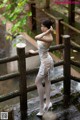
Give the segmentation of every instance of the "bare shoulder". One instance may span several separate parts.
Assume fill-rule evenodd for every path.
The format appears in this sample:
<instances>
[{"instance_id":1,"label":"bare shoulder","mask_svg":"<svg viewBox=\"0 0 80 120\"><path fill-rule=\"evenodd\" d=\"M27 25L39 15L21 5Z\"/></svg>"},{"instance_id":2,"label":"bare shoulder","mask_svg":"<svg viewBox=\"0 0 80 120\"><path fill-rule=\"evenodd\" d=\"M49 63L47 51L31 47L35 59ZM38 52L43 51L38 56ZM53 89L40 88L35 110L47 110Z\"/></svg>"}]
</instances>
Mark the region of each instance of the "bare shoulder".
<instances>
[{"instance_id":1,"label":"bare shoulder","mask_svg":"<svg viewBox=\"0 0 80 120\"><path fill-rule=\"evenodd\" d=\"M44 36L44 40L45 39L51 42L52 40L53 42L53 36L51 34L47 36Z\"/></svg>"}]
</instances>

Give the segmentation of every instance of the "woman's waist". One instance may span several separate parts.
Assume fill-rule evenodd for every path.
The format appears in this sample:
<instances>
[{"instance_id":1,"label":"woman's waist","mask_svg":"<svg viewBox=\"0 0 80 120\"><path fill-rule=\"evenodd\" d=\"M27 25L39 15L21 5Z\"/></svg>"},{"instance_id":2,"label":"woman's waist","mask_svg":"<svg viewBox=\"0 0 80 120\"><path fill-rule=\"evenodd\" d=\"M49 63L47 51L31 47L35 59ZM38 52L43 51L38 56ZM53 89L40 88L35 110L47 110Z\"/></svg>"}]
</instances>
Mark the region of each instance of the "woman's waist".
<instances>
[{"instance_id":1,"label":"woman's waist","mask_svg":"<svg viewBox=\"0 0 80 120\"><path fill-rule=\"evenodd\" d=\"M49 53L39 53L39 55L41 59L45 59L49 57Z\"/></svg>"},{"instance_id":2,"label":"woman's waist","mask_svg":"<svg viewBox=\"0 0 80 120\"><path fill-rule=\"evenodd\" d=\"M41 55L40 58L42 62L53 60L51 56L49 54L47 55Z\"/></svg>"}]
</instances>

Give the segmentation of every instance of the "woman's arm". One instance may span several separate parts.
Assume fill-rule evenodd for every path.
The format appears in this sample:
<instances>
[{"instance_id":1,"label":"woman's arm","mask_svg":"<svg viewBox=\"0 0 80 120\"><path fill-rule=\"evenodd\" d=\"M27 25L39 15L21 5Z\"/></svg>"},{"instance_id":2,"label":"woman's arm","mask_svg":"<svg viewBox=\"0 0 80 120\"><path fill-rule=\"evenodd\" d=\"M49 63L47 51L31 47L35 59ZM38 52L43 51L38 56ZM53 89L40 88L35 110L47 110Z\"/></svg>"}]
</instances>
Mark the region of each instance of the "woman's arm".
<instances>
[{"instance_id":1,"label":"woman's arm","mask_svg":"<svg viewBox=\"0 0 80 120\"><path fill-rule=\"evenodd\" d=\"M40 34L36 36L35 37L36 40L40 39L47 34L51 32L50 28L48 31L47 29L47 31Z\"/></svg>"},{"instance_id":2,"label":"woman's arm","mask_svg":"<svg viewBox=\"0 0 80 120\"><path fill-rule=\"evenodd\" d=\"M37 40L49 43L53 41L53 39L52 35L46 36L46 35L42 37L40 36L36 37L39 38Z\"/></svg>"},{"instance_id":3,"label":"woman's arm","mask_svg":"<svg viewBox=\"0 0 80 120\"><path fill-rule=\"evenodd\" d=\"M47 31L40 34L36 36L35 37L36 40L47 42L52 42L53 40L53 38L51 34L49 37L45 35L47 34L50 33L52 34L53 32L53 27L51 25L50 29L47 30Z\"/></svg>"},{"instance_id":4,"label":"woman's arm","mask_svg":"<svg viewBox=\"0 0 80 120\"><path fill-rule=\"evenodd\" d=\"M40 40L39 38L39 41L43 41L44 42L49 43L53 41L53 39L52 35L48 37L47 36L43 36Z\"/></svg>"}]
</instances>

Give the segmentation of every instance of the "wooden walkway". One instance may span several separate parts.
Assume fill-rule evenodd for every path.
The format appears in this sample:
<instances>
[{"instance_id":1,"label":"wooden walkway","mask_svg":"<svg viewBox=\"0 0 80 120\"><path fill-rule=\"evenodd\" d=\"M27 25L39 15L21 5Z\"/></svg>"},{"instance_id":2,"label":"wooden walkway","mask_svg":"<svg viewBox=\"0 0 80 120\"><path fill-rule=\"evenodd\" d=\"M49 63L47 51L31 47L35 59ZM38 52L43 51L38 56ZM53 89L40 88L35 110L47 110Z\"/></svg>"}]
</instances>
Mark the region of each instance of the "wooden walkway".
<instances>
[{"instance_id":1,"label":"wooden walkway","mask_svg":"<svg viewBox=\"0 0 80 120\"><path fill-rule=\"evenodd\" d=\"M53 106L51 110L54 115L55 112L56 116L57 114L58 120L80 120L80 109L77 108L80 108L80 100L79 98L80 94L77 99L77 103L75 102L76 104L74 105L72 100L70 107L69 105L69 107L65 109L63 106L63 94L59 91L58 86L55 91L54 89L51 93L51 100L53 104ZM28 102L28 113L29 117L28 120L39 120L43 118L40 118L36 117L36 114L39 110L39 98L37 97L35 98L29 99ZM21 105L17 104L16 105L11 107L12 108L9 108L9 114L10 112L9 116L9 120L20 120L20 106ZM34 49L36 49L36 44L34 40L30 37L24 33L24 36L27 38L28 42L34 46ZM72 74L74 74L78 76L79 75L74 69L74 73L72 69ZM54 61L59 61L59 59L53 55L53 58L56 60ZM8 110L4 110L7 111L8 111ZM34 63L33 65L35 65ZM32 60L33 62L33 59Z\"/></svg>"},{"instance_id":2,"label":"wooden walkway","mask_svg":"<svg viewBox=\"0 0 80 120\"><path fill-rule=\"evenodd\" d=\"M63 106L63 96L59 90L58 91L58 87L57 90L52 91L51 94L51 100L53 104L52 110L51 110L53 113L54 114L55 112L59 120L80 120L80 112L77 108L76 106L80 106L80 101L78 101L78 104L74 105L72 102L71 105L67 108L65 109ZM28 112L29 118L27 119L32 120L40 120L40 118L36 117L36 113L38 112L39 108L39 98L37 97L35 98L29 99L28 104ZM20 120L20 116L19 105L17 105L17 109L15 110L14 111L14 120ZM25 38L27 38L28 42L30 42L34 47L35 45L35 49L37 47L36 44L36 43L31 37L24 33ZM80 74L76 72L76 71L72 69L71 71L73 75L74 74L78 76L80 76ZM55 61L59 61L59 60L56 56L52 55ZM58 96L59 94L59 97L54 97L57 96Z\"/></svg>"},{"instance_id":3,"label":"wooden walkway","mask_svg":"<svg viewBox=\"0 0 80 120\"><path fill-rule=\"evenodd\" d=\"M51 114L49 115L54 114L52 115L56 114L57 118L57 120L80 120L80 112L78 108L79 106L80 108L80 101L77 97L78 102L74 105L74 101L75 103L76 99L74 99L68 108L63 107L63 97L61 96L55 98L55 96L58 94L53 91L51 93L51 101L53 105L51 110L49 112L45 112L45 114ZM28 120L44 120L42 118L38 118L36 115L39 110L39 98L37 97L35 98L29 99L28 104ZM13 112L14 118L13 120L20 120L20 111L19 107L20 107L18 103L14 108Z\"/></svg>"},{"instance_id":4,"label":"wooden walkway","mask_svg":"<svg viewBox=\"0 0 80 120\"><path fill-rule=\"evenodd\" d=\"M54 93L53 91L51 96L52 96L51 102L52 100L53 105L52 110L51 108L50 112L51 110L54 115L55 113L58 119L59 120L80 120L80 113L77 108L77 107L72 104L67 108L65 108L63 107L63 103L62 99L64 98L60 97L54 98ZM32 99L29 103L32 107L32 103L34 104L32 108L33 108L31 111L31 113L29 117L29 120L38 120L40 119L36 117L36 114L38 110L38 106L39 102L37 99L38 98ZM34 100L36 102L33 103ZM78 103L79 105L80 107L80 103ZM48 112L44 113L47 114L47 113ZM35 109L35 113L34 111Z\"/></svg>"}]
</instances>

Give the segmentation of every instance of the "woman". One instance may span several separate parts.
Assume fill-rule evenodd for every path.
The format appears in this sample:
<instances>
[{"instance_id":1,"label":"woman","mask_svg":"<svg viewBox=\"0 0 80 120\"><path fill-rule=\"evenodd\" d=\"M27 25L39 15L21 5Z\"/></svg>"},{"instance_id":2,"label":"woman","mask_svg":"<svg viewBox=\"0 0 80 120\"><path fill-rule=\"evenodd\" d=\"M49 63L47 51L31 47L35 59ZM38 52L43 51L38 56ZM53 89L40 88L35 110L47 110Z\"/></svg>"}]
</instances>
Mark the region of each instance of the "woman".
<instances>
[{"instance_id":1,"label":"woman","mask_svg":"<svg viewBox=\"0 0 80 120\"><path fill-rule=\"evenodd\" d=\"M42 33L36 36L35 37L36 41L37 39L38 51L31 50L29 52L33 54L37 53L38 52L39 52L39 55L41 63L39 70L39 71L36 78L35 83L37 87L38 92L40 100L40 112L36 115L38 116L42 116L46 108L47 111L51 106L52 108L52 103L50 101L50 85L51 87L50 80L50 73L52 68L53 70L53 60L48 51L51 44L52 44L53 38L52 33L53 29L52 26L53 22L49 20L46 20L42 22L41 25L41 29ZM44 91L46 95L46 104L44 104ZM45 90L42 84L42 80L44 79L45 83Z\"/></svg>"}]
</instances>

